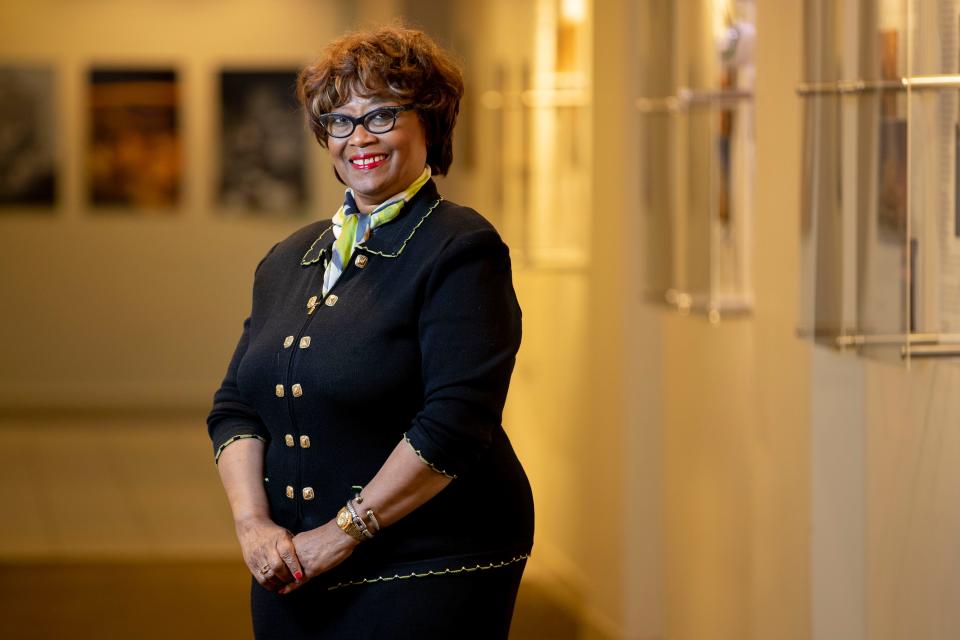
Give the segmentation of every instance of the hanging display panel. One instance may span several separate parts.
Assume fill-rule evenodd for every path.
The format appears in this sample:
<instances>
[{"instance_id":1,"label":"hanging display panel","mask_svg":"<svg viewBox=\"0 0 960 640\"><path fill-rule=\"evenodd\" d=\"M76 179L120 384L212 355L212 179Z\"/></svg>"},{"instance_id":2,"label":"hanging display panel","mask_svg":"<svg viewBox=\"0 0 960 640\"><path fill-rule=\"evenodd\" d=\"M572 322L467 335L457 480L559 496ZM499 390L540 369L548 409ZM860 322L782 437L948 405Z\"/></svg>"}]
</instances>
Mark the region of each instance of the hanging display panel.
<instances>
[{"instance_id":1,"label":"hanging display panel","mask_svg":"<svg viewBox=\"0 0 960 640\"><path fill-rule=\"evenodd\" d=\"M652 62L642 73L642 97L635 102L641 117L641 198L647 256L645 280L651 298L672 305L682 312L702 312L714 323L726 315L748 312L752 306L752 284L749 249L752 230L755 145L753 95L754 78L755 6L752 0L702 0L686 3L650 2L640 58Z\"/></svg>"},{"instance_id":2,"label":"hanging display panel","mask_svg":"<svg viewBox=\"0 0 960 640\"><path fill-rule=\"evenodd\" d=\"M822 344L886 360L960 354L960 245L956 233L957 210L958 95L960 88L960 1L924 0L850 3L837 0L809 0L807 4L805 81L798 91L804 101L805 123L804 196L801 235L804 279L800 333Z\"/></svg>"},{"instance_id":3,"label":"hanging display panel","mask_svg":"<svg viewBox=\"0 0 960 640\"><path fill-rule=\"evenodd\" d=\"M517 37L503 40L510 47L490 53L492 59L479 74L481 116L489 133L478 140L478 154L487 156L487 193L493 217L519 265L537 269L581 269L589 264L593 207L591 201L591 158L592 154L589 3L585 0L538 0L529 4L503 1L484 3L494 21L509 22ZM522 30L529 24L529 34Z\"/></svg>"}]
</instances>

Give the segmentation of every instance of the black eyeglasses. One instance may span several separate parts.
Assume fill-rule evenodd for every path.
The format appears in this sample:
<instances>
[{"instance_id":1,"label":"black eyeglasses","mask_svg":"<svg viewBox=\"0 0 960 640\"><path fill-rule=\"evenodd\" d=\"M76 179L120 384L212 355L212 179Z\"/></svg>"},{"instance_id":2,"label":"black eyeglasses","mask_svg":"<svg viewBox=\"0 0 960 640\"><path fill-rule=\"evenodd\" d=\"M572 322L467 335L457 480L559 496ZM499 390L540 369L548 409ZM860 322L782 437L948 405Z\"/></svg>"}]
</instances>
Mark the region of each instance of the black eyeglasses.
<instances>
[{"instance_id":1,"label":"black eyeglasses","mask_svg":"<svg viewBox=\"0 0 960 640\"><path fill-rule=\"evenodd\" d=\"M318 119L329 136L337 138L344 138L350 136L354 131L357 125L362 125L369 132L375 134L387 133L395 127L397 117L401 112L414 109L414 105L403 105L401 106L393 106L379 107L357 117L352 117L346 114L338 113L329 113L321 114Z\"/></svg>"}]
</instances>

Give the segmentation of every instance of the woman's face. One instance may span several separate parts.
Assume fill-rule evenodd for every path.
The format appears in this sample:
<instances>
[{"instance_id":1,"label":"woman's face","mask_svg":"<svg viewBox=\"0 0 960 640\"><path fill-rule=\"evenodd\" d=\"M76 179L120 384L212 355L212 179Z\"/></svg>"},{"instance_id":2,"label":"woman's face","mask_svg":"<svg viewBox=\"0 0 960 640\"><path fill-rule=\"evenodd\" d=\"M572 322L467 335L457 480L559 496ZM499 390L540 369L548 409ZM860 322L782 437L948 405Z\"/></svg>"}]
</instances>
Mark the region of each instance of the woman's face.
<instances>
[{"instance_id":1,"label":"woman's face","mask_svg":"<svg viewBox=\"0 0 960 640\"><path fill-rule=\"evenodd\" d=\"M373 134L358 124L351 135L345 138L327 137L328 151L338 174L353 191L357 204L363 212L369 212L377 205L407 188L422 172L426 164L427 153L425 133L416 111L410 110L398 113L395 127L387 133ZM336 108L335 112L357 117L379 107L400 105L397 101L389 98L352 96L348 102Z\"/></svg>"}]
</instances>

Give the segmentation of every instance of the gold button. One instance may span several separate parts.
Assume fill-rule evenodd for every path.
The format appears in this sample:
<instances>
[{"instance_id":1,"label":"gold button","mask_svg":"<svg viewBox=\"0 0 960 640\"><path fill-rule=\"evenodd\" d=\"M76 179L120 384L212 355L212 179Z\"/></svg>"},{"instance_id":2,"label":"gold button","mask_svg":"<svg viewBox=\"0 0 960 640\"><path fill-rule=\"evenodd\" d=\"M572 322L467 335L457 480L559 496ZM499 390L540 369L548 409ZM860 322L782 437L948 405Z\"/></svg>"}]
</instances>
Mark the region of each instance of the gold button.
<instances>
[{"instance_id":1,"label":"gold button","mask_svg":"<svg viewBox=\"0 0 960 640\"><path fill-rule=\"evenodd\" d=\"M363 268L367 265L368 259L366 255L358 254L355 260L355 265L359 268Z\"/></svg>"},{"instance_id":2,"label":"gold button","mask_svg":"<svg viewBox=\"0 0 960 640\"><path fill-rule=\"evenodd\" d=\"M313 296L308 299L307 304L307 308L311 311L316 307L318 298L317 296Z\"/></svg>"},{"instance_id":3,"label":"gold button","mask_svg":"<svg viewBox=\"0 0 960 640\"><path fill-rule=\"evenodd\" d=\"M309 336L303 336L300 341L299 346L301 349L305 349L309 347L311 343L311 337Z\"/></svg>"},{"instance_id":4,"label":"gold button","mask_svg":"<svg viewBox=\"0 0 960 640\"><path fill-rule=\"evenodd\" d=\"M278 398L283 398L284 396L284 387L282 384L278 384L275 388L275 393Z\"/></svg>"},{"instance_id":5,"label":"gold button","mask_svg":"<svg viewBox=\"0 0 960 640\"><path fill-rule=\"evenodd\" d=\"M304 500L311 500L315 498L314 490L310 487L304 487L302 491L302 495Z\"/></svg>"},{"instance_id":6,"label":"gold button","mask_svg":"<svg viewBox=\"0 0 960 640\"><path fill-rule=\"evenodd\" d=\"M334 306L337 302L338 300L338 296L334 295L330 295L325 299L325 304L330 307Z\"/></svg>"},{"instance_id":7,"label":"gold button","mask_svg":"<svg viewBox=\"0 0 960 640\"><path fill-rule=\"evenodd\" d=\"M284 437L286 446L291 447L293 447L295 443L294 438L291 434L286 434Z\"/></svg>"},{"instance_id":8,"label":"gold button","mask_svg":"<svg viewBox=\"0 0 960 640\"><path fill-rule=\"evenodd\" d=\"M298 397L302 396L302 388L300 384L296 384L292 385L292 392L294 397Z\"/></svg>"},{"instance_id":9,"label":"gold button","mask_svg":"<svg viewBox=\"0 0 960 640\"><path fill-rule=\"evenodd\" d=\"M288 485L285 490L286 496L287 497L291 499L293 499L295 495L293 486Z\"/></svg>"},{"instance_id":10,"label":"gold button","mask_svg":"<svg viewBox=\"0 0 960 640\"><path fill-rule=\"evenodd\" d=\"M301 435L300 438L300 444L301 448L309 448L310 446L310 440L309 436L305 435Z\"/></svg>"},{"instance_id":11,"label":"gold button","mask_svg":"<svg viewBox=\"0 0 960 640\"><path fill-rule=\"evenodd\" d=\"M287 336L285 339L283 344L284 348L289 348L293 343L296 337L292 336Z\"/></svg>"}]
</instances>

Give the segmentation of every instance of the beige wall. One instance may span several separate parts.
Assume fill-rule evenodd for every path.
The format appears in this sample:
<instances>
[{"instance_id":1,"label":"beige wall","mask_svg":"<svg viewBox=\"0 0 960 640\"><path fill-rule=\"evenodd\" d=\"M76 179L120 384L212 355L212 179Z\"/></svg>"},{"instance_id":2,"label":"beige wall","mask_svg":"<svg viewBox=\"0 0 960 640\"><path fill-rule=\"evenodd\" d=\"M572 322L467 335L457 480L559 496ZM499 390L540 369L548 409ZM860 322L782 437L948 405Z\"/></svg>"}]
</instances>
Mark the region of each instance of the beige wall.
<instances>
[{"instance_id":1,"label":"beige wall","mask_svg":"<svg viewBox=\"0 0 960 640\"><path fill-rule=\"evenodd\" d=\"M960 369L955 362L914 362L910 371L872 363L864 366L865 390L864 502L865 538L861 547L865 561L866 587L864 598L866 605L865 627L871 640L948 639L960 636L960 611L955 605L960 599L960 446L960 406L956 391L960 382Z\"/></svg>"}]
</instances>

